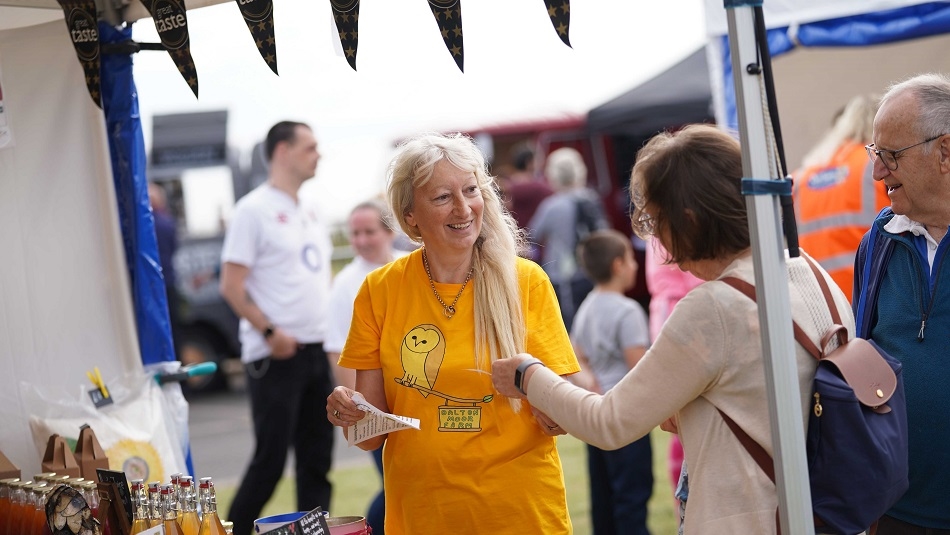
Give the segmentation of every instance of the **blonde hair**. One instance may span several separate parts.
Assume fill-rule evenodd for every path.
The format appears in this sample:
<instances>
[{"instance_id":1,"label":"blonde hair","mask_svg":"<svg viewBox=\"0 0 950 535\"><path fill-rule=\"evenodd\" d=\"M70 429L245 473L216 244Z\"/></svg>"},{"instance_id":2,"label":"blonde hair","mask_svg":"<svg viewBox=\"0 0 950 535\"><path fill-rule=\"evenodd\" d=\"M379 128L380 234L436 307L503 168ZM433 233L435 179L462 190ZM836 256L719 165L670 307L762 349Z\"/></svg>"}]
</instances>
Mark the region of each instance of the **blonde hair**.
<instances>
[{"instance_id":1,"label":"blonde hair","mask_svg":"<svg viewBox=\"0 0 950 535\"><path fill-rule=\"evenodd\" d=\"M880 104L880 97L876 95L857 95L848 102L834 123L832 127L806 155L802 161L802 167L809 167L827 164L843 144L850 141L865 144L872 142L873 122Z\"/></svg>"},{"instance_id":2,"label":"blonde hair","mask_svg":"<svg viewBox=\"0 0 950 535\"><path fill-rule=\"evenodd\" d=\"M473 172L484 202L481 231L473 249L473 276L475 297L474 314L476 368L489 371L491 362L526 351L526 329L521 302L521 295L516 266L516 256L524 250L524 236L514 219L504 208L493 179L487 172L484 158L472 139L463 135L424 134L404 142L390 165L388 180L388 195L393 212L400 227L414 242L423 243L418 228L407 225L406 216L413 208L413 190L429 181L438 162L444 160L461 170ZM511 404L516 411L520 409L520 400L511 398Z\"/></svg>"}]
</instances>

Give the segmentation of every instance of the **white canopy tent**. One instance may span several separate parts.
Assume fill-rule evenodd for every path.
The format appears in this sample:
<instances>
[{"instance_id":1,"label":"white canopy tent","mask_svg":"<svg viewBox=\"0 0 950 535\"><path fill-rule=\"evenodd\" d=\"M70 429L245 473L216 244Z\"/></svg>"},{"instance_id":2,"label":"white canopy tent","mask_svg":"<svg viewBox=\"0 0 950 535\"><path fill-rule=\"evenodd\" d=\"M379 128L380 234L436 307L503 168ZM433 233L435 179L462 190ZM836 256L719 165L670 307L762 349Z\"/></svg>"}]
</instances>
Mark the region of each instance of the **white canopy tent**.
<instances>
[{"instance_id":1,"label":"white canopy tent","mask_svg":"<svg viewBox=\"0 0 950 535\"><path fill-rule=\"evenodd\" d=\"M950 29L946 13L950 6L948 2L923 2L916 0L767 0L762 4L768 29L783 34L793 47L790 51L773 50L773 70L786 156L791 171L798 167L803 156L831 125L834 116L852 96L862 93L882 93L890 83L924 72L950 72L950 57L944 52L950 48ZM722 0L705 0L708 42L707 50L716 119L719 124L735 129L736 125L731 76L724 72L726 21ZM813 45L815 27L824 32L820 45Z\"/></svg>"}]
</instances>

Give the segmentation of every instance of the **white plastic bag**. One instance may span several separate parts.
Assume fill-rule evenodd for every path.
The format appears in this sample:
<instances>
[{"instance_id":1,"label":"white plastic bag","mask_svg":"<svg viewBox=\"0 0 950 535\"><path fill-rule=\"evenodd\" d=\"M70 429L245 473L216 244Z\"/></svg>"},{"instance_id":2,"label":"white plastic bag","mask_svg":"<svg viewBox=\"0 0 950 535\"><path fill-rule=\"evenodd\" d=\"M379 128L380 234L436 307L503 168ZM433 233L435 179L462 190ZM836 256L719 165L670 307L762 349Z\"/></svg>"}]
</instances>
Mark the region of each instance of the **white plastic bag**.
<instances>
[{"instance_id":1,"label":"white plastic bag","mask_svg":"<svg viewBox=\"0 0 950 535\"><path fill-rule=\"evenodd\" d=\"M81 387L79 399L64 397L60 391L45 390L26 382L20 382L21 395L30 411L29 422L38 455L42 459L49 436L55 433L65 438L73 449L82 424L88 424L94 431L109 460L110 469L125 472L128 479L142 479L146 481L167 481L171 473L186 472L181 436L174 421L182 417L172 415L177 409L170 409L161 388L157 385L151 373L126 376L106 382L113 404L97 409L86 394L87 386ZM182 397L181 401L184 405L184 428L187 429L187 404Z\"/></svg>"}]
</instances>

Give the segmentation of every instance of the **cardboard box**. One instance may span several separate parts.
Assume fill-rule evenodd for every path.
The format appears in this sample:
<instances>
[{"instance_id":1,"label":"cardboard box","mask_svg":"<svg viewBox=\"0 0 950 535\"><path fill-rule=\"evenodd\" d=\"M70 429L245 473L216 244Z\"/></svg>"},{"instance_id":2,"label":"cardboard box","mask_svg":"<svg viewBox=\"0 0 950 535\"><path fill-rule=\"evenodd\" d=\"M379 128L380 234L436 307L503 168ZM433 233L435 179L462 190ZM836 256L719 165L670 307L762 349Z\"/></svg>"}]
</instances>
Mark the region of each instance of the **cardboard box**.
<instances>
[{"instance_id":1,"label":"cardboard box","mask_svg":"<svg viewBox=\"0 0 950 535\"><path fill-rule=\"evenodd\" d=\"M43 460L41 464L41 468L43 472L54 472L60 475L65 475L71 477L80 477L80 469L75 457L69 447L65 439L57 434L53 434L49 438Z\"/></svg>"},{"instance_id":2,"label":"cardboard box","mask_svg":"<svg viewBox=\"0 0 950 535\"><path fill-rule=\"evenodd\" d=\"M17 467L0 451L0 479L17 478L21 478L21 470Z\"/></svg>"},{"instance_id":3,"label":"cardboard box","mask_svg":"<svg viewBox=\"0 0 950 535\"><path fill-rule=\"evenodd\" d=\"M97 469L109 470L109 464L108 459L93 430L88 424L82 426L78 440L76 445L75 458L80 468L81 477L87 480L99 482Z\"/></svg>"}]
</instances>

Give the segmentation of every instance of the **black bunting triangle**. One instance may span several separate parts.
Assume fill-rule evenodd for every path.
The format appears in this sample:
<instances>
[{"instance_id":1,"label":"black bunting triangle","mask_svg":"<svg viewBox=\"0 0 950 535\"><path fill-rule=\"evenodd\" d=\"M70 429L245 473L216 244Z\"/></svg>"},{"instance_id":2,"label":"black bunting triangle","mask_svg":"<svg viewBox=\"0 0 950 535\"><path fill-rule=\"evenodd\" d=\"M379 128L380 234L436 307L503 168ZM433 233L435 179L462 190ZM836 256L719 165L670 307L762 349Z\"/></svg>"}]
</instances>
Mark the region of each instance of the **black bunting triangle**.
<instances>
[{"instance_id":1,"label":"black bunting triangle","mask_svg":"<svg viewBox=\"0 0 950 535\"><path fill-rule=\"evenodd\" d=\"M97 10L94 0L59 0L65 16L65 21L78 58L83 69L88 92L96 105L101 108L100 73L100 57L99 36L97 18Z\"/></svg>"},{"instance_id":2,"label":"black bunting triangle","mask_svg":"<svg viewBox=\"0 0 950 535\"><path fill-rule=\"evenodd\" d=\"M464 56L460 0L428 0L433 14L438 24L444 42L460 70L464 73Z\"/></svg>"},{"instance_id":3,"label":"black bunting triangle","mask_svg":"<svg viewBox=\"0 0 950 535\"><path fill-rule=\"evenodd\" d=\"M353 70L356 70L356 59L358 47L358 32L359 10L360 4L359 0L330 0L333 15L341 45L346 59Z\"/></svg>"},{"instance_id":4,"label":"black bunting triangle","mask_svg":"<svg viewBox=\"0 0 950 535\"><path fill-rule=\"evenodd\" d=\"M551 21L558 35L564 44L571 47L569 40L570 14L570 0L544 0Z\"/></svg>"},{"instance_id":5,"label":"black bunting triangle","mask_svg":"<svg viewBox=\"0 0 950 535\"><path fill-rule=\"evenodd\" d=\"M190 40L185 6L183 0L142 0L142 3L152 17L163 46L177 66L179 71L192 90L196 97L198 97L198 79L195 65L190 52Z\"/></svg>"},{"instance_id":6,"label":"black bunting triangle","mask_svg":"<svg viewBox=\"0 0 950 535\"><path fill-rule=\"evenodd\" d=\"M273 0L235 0L262 57L273 73L278 74L276 54L276 44L273 17Z\"/></svg>"}]
</instances>

